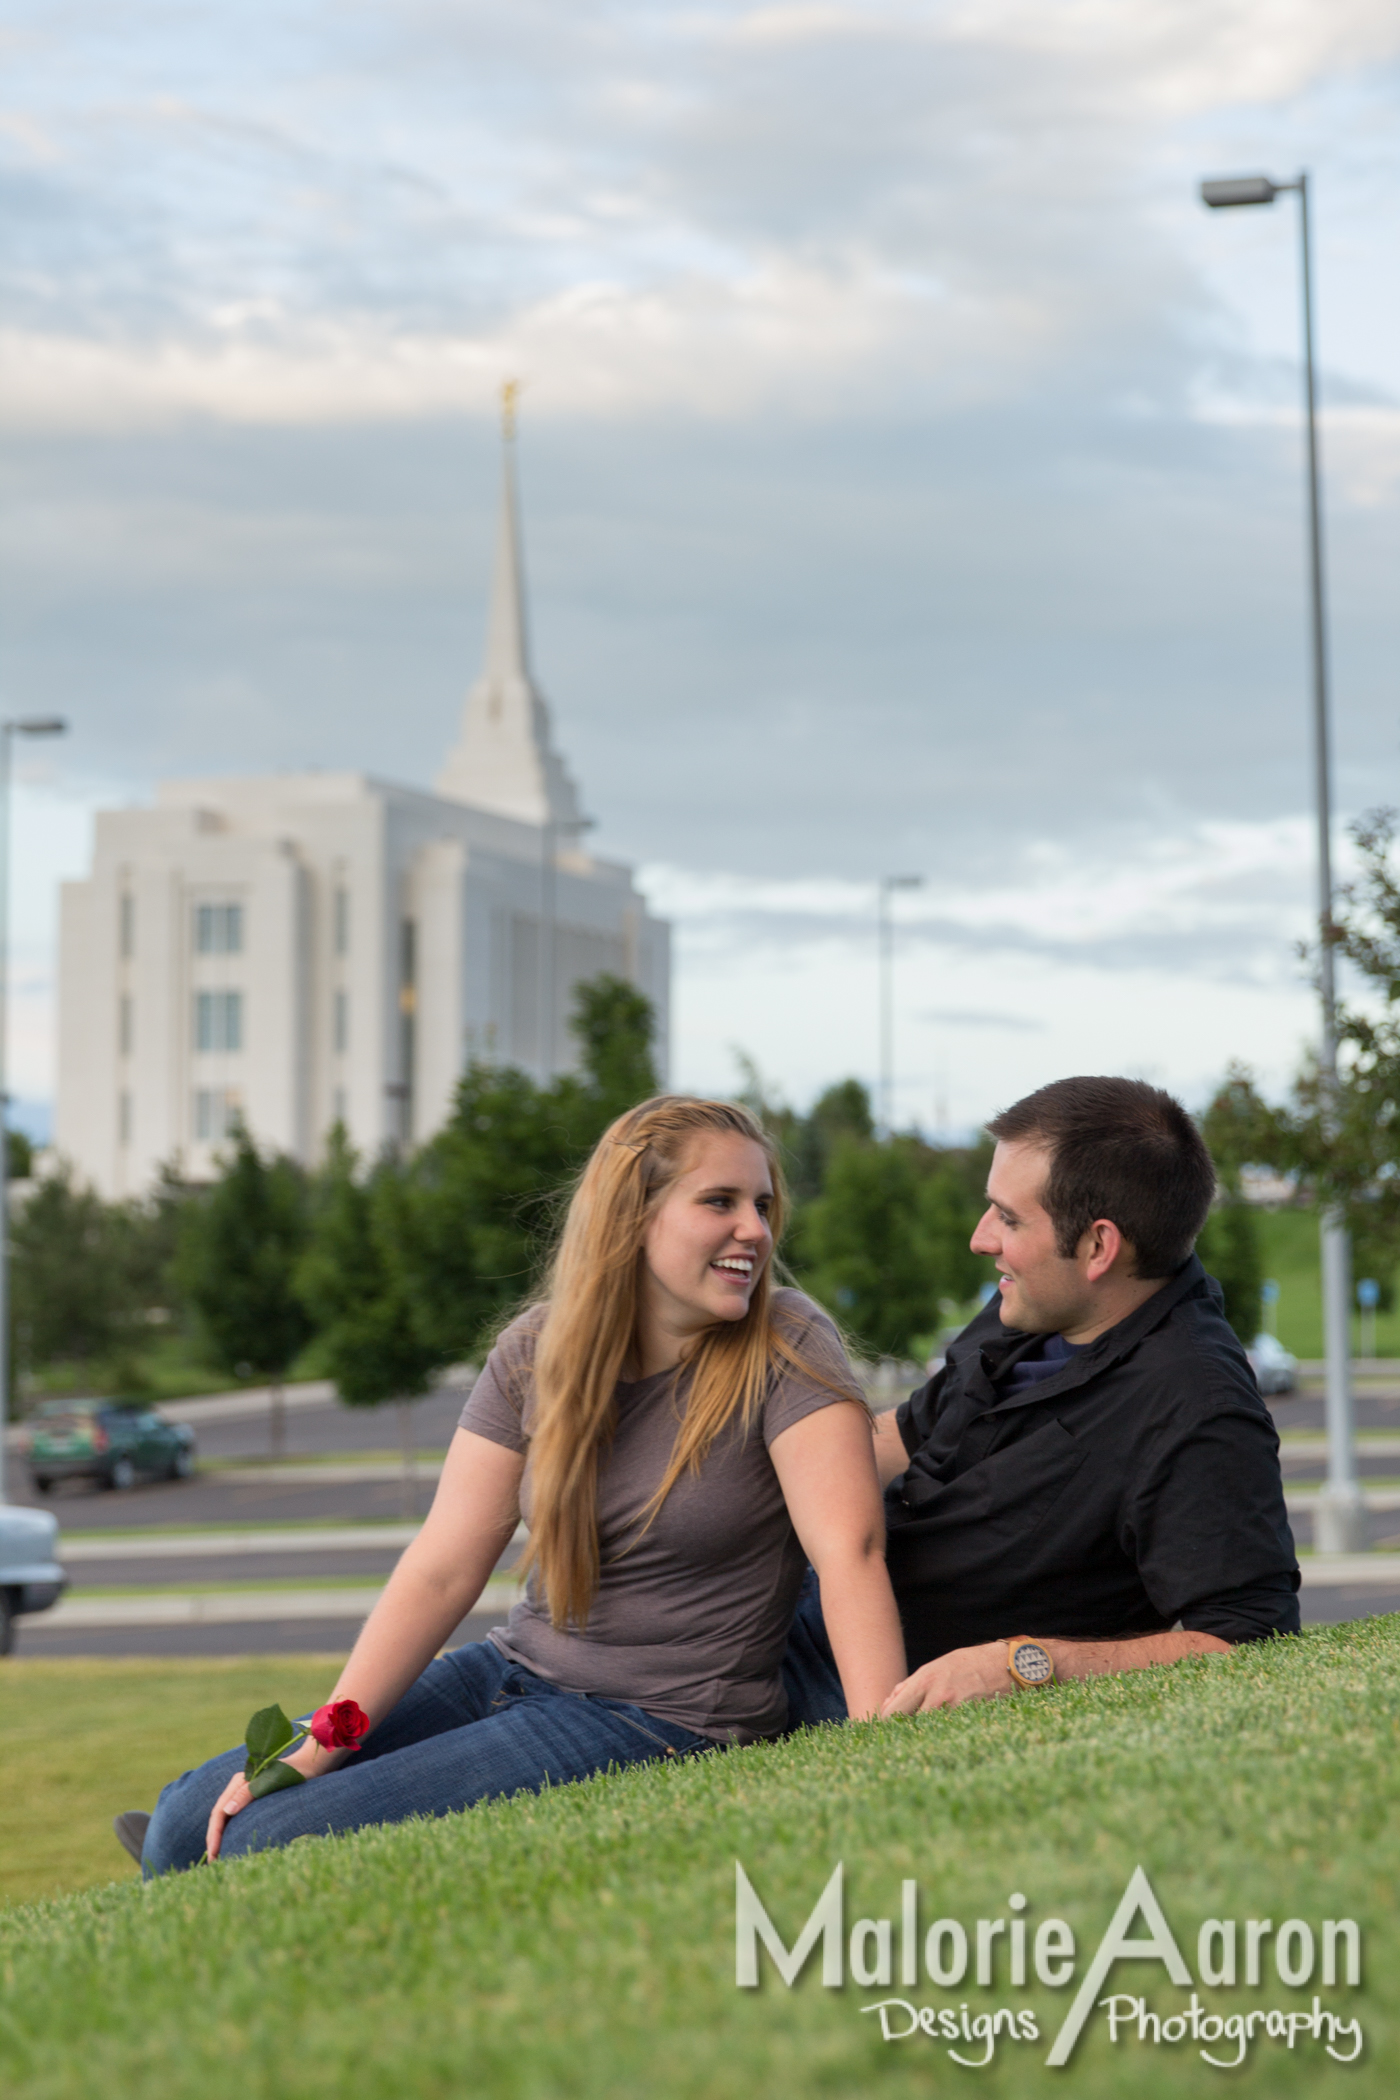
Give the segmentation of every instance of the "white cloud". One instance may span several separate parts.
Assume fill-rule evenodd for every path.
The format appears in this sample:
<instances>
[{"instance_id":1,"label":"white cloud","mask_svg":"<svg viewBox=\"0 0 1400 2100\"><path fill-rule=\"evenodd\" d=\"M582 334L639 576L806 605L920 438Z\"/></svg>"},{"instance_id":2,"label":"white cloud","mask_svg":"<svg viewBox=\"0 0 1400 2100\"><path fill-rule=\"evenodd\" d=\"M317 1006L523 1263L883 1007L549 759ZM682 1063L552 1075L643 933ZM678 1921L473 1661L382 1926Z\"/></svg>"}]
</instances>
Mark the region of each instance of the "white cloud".
<instances>
[{"instance_id":1,"label":"white cloud","mask_svg":"<svg viewBox=\"0 0 1400 2100\"><path fill-rule=\"evenodd\" d=\"M1394 284L1397 14L1384 0L894 0L781 6L411 0L111 10L18 0L0 118L0 430L7 469L0 674L30 702L74 715L73 762L140 793L162 772L323 762L431 778L475 659L494 504L493 395L507 372L525 377L527 535L542 675L610 850L687 869L653 876L679 927L682 1076L727 1084L735 1038L800 1094L873 1056L867 871L922 866L930 890L903 903L901 1041L923 1071L905 1106L927 1119L937 1083L974 1117L1054 1069L1154 1060L1189 1092L1235 1052L1283 1072L1311 1022L1290 946L1308 921L1308 760L1292 212L1210 218L1194 199L1199 173L1252 166L1315 168L1341 803L1396 800L1394 533L1400 490L1400 303ZM38 1021L16 1054L32 1089L44 1055ZM1029 1030L920 1017L1023 1014ZM42 930L21 961L26 984L44 977Z\"/></svg>"},{"instance_id":2,"label":"white cloud","mask_svg":"<svg viewBox=\"0 0 1400 2100\"><path fill-rule=\"evenodd\" d=\"M831 417L854 399L911 397L947 408L1015 393L1065 359L1094 360L1131 337L1149 390L1168 378L1145 333L1191 286L1160 213L1171 172L1151 166L1173 127L1229 104L1275 102L1400 49L1393 10L1361 0L1280 8L1263 0L902 5L620 9L585 32L569 8L536 7L533 59L494 46L475 9L449 34L440 15L362 9L336 88L314 75L268 99L235 52L217 86L182 41L168 79L159 41L128 52L122 94L102 99L59 71L56 39L36 34L25 54L41 109L0 119L24 169L8 322L0 343L0 412L13 427L121 428L205 416L278 424L432 415L481 407L506 371L534 377L540 415L751 414L774 404ZM340 18L313 7L303 30L334 50ZM374 75L375 33L390 40L387 76ZM210 44L225 45L231 25L215 10ZM481 41L467 75L460 35ZM441 79L422 79L440 38Z\"/></svg>"},{"instance_id":3,"label":"white cloud","mask_svg":"<svg viewBox=\"0 0 1400 2100\"><path fill-rule=\"evenodd\" d=\"M1309 821L1212 824L1144 841L1136 857L1069 855L1044 847L1037 876L999 887L944 882L896 904L897 1087L901 1117L927 1126L976 1125L1016 1095L1071 1069L1121 1070L1155 1078L1199 1106L1231 1057L1245 1058L1275 1087L1284 1085L1315 1025L1315 1002L1296 948L1309 935L1315 840ZM818 880L754 882L655 866L643 874L648 896L675 923L680 966L681 1084L722 1088L734 1083L726 1063L737 1044L804 1101L845 1070L874 1083L877 990L874 886Z\"/></svg>"},{"instance_id":4,"label":"white cloud","mask_svg":"<svg viewBox=\"0 0 1400 2100\"><path fill-rule=\"evenodd\" d=\"M1170 974L1293 981L1292 952L1310 931L1316 844L1312 820L1299 816L1258 822L1205 823L1179 834L1144 835L1102 856L1041 841L1022 856L1017 880L960 882L946 871L934 885L897 900L894 908L899 944L998 954L1032 954L1077 967L1117 969L1127 953ZM652 907L675 920L694 950L723 954L735 939L772 957L800 949L869 948L875 921L875 884L816 877L764 881L653 864L642 875ZM1351 866L1350 842L1341 841L1339 875Z\"/></svg>"}]
</instances>

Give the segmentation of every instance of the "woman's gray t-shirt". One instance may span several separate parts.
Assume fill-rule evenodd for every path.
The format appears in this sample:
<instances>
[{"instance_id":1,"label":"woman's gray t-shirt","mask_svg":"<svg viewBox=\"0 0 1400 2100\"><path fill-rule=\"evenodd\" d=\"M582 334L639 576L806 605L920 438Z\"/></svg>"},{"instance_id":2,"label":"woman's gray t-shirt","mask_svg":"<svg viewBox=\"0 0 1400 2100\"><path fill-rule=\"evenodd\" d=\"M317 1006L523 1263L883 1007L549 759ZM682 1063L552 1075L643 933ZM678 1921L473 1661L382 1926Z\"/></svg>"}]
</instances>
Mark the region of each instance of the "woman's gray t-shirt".
<instances>
[{"instance_id":1,"label":"woman's gray t-shirt","mask_svg":"<svg viewBox=\"0 0 1400 2100\"><path fill-rule=\"evenodd\" d=\"M768 1450L776 1437L806 1416L837 1402L861 1397L831 1320L803 1293L785 1288L774 1293L774 1310L785 1337L830 1384L780 1364L750 1434L735 1421L716 1439L697 1474L683 1473L643 1534L644 1513L666 1470L684 1408L687 1381L669 1372L617 1386L615 1435L600 1451L598 1470L600 1584L584 1629L555 1629L539 1599L535 1574L503 1627L488 1636L506 1656L567 1690L636 1703L660 1717L722 1742L745 1743L781 1731L788 1713L779 1670L805 1564ZM527 1455L534 1407L533 1357L543 1311L535 1308L504 1330L461 1414L461 1427ZM531 1469L528 1455L521 1490L522 1517L530 1523Z\"/></svg>"}]
</instances>

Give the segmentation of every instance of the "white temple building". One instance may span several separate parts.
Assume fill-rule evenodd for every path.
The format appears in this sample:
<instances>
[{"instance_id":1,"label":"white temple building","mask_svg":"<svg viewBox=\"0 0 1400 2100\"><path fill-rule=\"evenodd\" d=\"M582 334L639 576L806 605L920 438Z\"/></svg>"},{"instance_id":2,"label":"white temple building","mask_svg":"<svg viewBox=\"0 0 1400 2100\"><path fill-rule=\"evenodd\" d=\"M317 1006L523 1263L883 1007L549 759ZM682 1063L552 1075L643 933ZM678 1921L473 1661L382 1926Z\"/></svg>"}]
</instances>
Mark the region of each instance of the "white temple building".
<instances>
[{"instance_id":1,"label":"white temple building","mask_svg":"<svg viewBox=\"0 0 1400 2100\"><path fill-rule=\"evenodd\" d=\"M235 1117L262 1143L313 1163L337 1118L363 1153L424 1140L448 1117L456 1081L471 1058L522 1066L541 1080L577 1065L569 1023L574 985L605 970L628 978L655 1003L658 1070L667 1069L669 928L649 915L627 867L588 855L576 788L553 744L548 710L530 672L511 422L508 414L500 529L484 667L465 704L460 735L431 794L347 771L162 782L154 808L99 813L90 878L63 886L55 1147L108 1198L141 1193L168 1160L190 1179L208 1178Z\"/></svg>"}]
</instances>

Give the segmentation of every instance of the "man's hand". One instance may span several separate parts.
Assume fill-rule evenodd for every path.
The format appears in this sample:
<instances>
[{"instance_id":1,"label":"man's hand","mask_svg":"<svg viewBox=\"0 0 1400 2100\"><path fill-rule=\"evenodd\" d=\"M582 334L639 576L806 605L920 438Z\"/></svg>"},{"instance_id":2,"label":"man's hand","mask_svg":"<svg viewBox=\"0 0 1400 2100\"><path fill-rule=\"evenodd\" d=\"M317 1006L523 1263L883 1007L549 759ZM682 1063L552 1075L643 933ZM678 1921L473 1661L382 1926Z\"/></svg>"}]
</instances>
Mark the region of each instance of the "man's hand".
<instances>
[{"instance_id":1,"label":"man's hand","mask_svg":"<svg viewBox=\"0 0 1400 2100\"><path fill-rule=\"evenodd\" d=\"M967 1700L1002 1695L1019 1689L1007 1666L1007 1643L1001 1640L986 1644L952 1651L923 1666L898 1685L883 1704L882 1719L898 1714L913 1714L961 1704Z\"/></svg>"},{"instance_id":2,"label":"man's hand","mask_svg":"<svg viewBox=\"0 0 1400 2100\"><path fill-rule=\"evenodd\" d=\"M1008 1669L1008 1641L1001 1640L953 1651L925 1665L897 1686L884 1705L881 1717L930 1711L976 1698L1002 1695L1022 1690ZM1121 1673L1152 1666L1169 1665L1187 1657L1230 1653L1231 1644L1216 1636L1188 1629L1116 1640L1086 1641L1030 1636L1049 1653L1060 1681Z\"/></svg>"}]
</instances>

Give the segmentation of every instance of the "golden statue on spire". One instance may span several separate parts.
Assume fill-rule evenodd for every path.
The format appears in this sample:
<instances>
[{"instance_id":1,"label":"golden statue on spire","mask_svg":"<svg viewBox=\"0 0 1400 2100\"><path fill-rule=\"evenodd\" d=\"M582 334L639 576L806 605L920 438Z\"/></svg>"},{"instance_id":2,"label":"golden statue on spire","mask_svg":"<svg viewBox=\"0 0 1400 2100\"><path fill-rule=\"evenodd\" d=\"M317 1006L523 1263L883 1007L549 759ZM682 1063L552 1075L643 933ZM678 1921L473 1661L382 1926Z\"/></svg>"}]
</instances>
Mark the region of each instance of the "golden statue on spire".
<instances>
[{"instance_id":1,"label":"golden statue on spire","mask_svg":"<svg viewBox=\"0 0 1400 2100\"><path fill-rule=\"evenodd\" d=\"M503 430L506 440L513 440L516 434L516 427L520 381L509 378L502 383L501 391Z\"/></svg>"}]
</instances>

